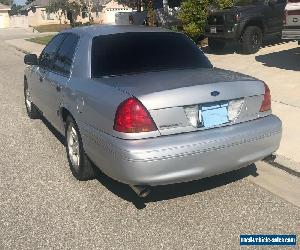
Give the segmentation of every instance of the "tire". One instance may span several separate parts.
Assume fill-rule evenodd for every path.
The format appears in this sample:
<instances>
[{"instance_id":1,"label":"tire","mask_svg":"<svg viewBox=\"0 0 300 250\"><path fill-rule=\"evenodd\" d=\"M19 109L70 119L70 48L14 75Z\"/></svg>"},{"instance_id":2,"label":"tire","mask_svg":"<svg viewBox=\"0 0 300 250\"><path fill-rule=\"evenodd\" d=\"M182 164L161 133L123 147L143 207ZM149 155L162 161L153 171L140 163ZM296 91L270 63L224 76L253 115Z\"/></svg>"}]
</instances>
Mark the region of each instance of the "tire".
<instances>
[{"instance_id":1,"label":"tire","mask_svg":"<svg viewBox=\"0 0 300 250\"><path fill-rule=\"evenodd\" d=\"M31 100L31 98L27 82L25 79L24 86L24 98L26 110L28 115L30 119L36 119L40 118L40 113L38 109L35 105Z\"/></svg>"},{"instance_id":2,"label":"tire","mask_svg":"<svg viewBox=\"0 0 300 250\"><path fill-rule=\"evenodd\" d=\"M86 155L84 151L82 140L78 127L74 119L70 115L66 120L65 134L66 142L66 148L67 156L71 172L76 179L80 181L84 181L94 179L96 178L96 170L93 164Z\"/></svg>"},{"instance_id":3,"label":"tire","mask_svg":"<svg viewBox=\"0 0 300 250\"><path fill-rule=\"evenodd\" d=\"M242 52L245 54L252 54L257 53L260 49L262 45L263 35L262 30L258 27L254 26L250 26L245 29L245 30L242 37Z\"/></svg>"},{"instance_id":4,"label":"tire","mask_svg":"<svg viewBox=\"0 0 300 250\"><path fill-rule=\"evenodd\" d=\"M223 40L212 38L208 38L208 45L211 51L216 52L221 52L224 48L226 44L227 43Z\"/></svg>"}]
</instances>

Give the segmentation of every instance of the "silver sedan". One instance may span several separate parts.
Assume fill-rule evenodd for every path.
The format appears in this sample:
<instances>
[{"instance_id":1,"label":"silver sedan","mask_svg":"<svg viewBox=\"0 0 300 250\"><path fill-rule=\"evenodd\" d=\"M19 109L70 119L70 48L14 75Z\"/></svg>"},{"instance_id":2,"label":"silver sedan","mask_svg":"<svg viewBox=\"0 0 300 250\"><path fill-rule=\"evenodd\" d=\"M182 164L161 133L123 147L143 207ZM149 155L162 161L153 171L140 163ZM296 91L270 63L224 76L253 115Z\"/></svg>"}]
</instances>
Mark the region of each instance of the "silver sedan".
<instances>
[{"instance_id":1,"label":"silver sedan","mask_svg":"<svg viewBox=\"0 0 300 250\"><path fill-rule=\"evenodd\" d=\"M271 97L269 88L264 82L245 75L214 68L200 49L188 38L183 34L163 29L132 26L106 26L102 25L70 29L56 35L39 56L31 54L25 56L24 60L27 65L24 77L24 89L26 109L30 118L37 118L42 114L66 139L66 149L71 171L78 180L87 180L95 177L97 168L110 177L123 183L129 184L139 196L147 196L150 187L190 181L224 173L244 167L268 156L277 150L281 141L282 127L281 121L271 113Z\"/></svg>"}]
</instances>

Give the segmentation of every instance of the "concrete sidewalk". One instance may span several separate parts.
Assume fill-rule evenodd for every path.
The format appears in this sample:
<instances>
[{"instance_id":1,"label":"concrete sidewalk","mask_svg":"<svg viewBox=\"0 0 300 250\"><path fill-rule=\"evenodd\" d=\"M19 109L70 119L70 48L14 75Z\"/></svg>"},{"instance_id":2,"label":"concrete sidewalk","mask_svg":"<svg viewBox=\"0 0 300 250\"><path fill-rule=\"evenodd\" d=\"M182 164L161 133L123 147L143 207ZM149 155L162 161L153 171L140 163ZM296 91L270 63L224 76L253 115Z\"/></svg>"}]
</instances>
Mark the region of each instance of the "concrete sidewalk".
<instances>
[{"instance_id":1,"label":"concrete sidewalk","mask_svg":"<svg viewBox=\"0 0 300 250\"><path fill-rule=\"evenodd\" d=\"M31 42L28 41L24 39L14 39L12 40L6 40L5 42L26 54L31 53L39 55L45 46L43 45Z\"/></svg>"},{"instance_id":2,"label":"concrete sidewalk","mask_svg":"<svg viewBox=\"0 0 300 250\"><path fill-rule=\"evenodd\" d=\"M49 35L53 35L57 34L57 32L53 32L35 33L31 33L26 30L24 31L23 29L23 33L20 32L21 35L22 33L22 38L9 39L5 39L4 38L5 42L26 54L31 53L33 53L39 55L45 46L43 45L27 41L27 39L35 37L41 37ZM6 35L9 36L13 31L13 29L10 33L6 32Z\"/></svg>"},{"instance_id":3,"label":"concrete sidewalk","mask_svg":"<svg viewBox=\"0 0 300 250\"><path fill-rule=\"evenodd\" d=\"M263 80L269 85L272 92L273 102L273 113L279 117L283 123L283 136L280 148L276 153L277 157L275 162L291 170L299 175L300 173L300 71L296 71L298 64L300 61L300 48L297 47L296 43L287 43L264 48L258 54L254 55L227 54L225 55L207 55L216 67L222 68L235 71L253 76ZM290 50L297 51L297 52L292 61L295 65L286 65L287 69L276 68L270 68L256 60L259 57L273 52L277 53L281 50ZM30 42L23 39L6 40L6 42L25 53L34 53L39 55L44 47L43 45ZM293 68L290 72L289 67Z\"/></svg>"}]
</instances>

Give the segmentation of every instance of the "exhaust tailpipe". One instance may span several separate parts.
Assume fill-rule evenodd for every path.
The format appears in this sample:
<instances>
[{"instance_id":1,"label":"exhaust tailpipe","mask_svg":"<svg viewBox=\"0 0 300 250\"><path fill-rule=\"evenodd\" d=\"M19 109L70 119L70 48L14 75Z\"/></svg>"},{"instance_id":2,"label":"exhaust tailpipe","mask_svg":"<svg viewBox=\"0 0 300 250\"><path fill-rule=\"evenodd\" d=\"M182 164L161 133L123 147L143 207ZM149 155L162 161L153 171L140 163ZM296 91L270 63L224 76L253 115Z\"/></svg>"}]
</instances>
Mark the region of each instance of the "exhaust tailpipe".
<instances>
[{"instance_id":1,"label":"exhaust tailpipe","mask_svg":"<svg viewBox=\"0 0 300 250\"><path fill-rule=\"evenodd\" d=\"M130 186L135 193L141 198L145 198L151 193L151 189L150 186L136 185L130 185Z\"/></svg>"}]
</instances>

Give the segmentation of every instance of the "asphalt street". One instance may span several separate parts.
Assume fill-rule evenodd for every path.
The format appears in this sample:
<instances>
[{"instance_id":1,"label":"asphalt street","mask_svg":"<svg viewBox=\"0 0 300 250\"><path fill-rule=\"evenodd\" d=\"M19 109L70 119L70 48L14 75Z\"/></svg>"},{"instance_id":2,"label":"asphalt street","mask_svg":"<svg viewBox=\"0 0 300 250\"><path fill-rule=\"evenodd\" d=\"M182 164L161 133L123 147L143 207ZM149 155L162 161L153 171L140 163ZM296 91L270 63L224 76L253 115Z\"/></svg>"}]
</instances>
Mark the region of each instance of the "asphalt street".
<instances>
[{"instance_id":1,"label":"asphalt street","mask_svg":"<svg viewBox=\"0 0 300 250\"><path fill-rule=\"evenodd\" d=\"M0 249L181 249L239 249L239 234L300 234L300 208L273 194L250 181L249 176L256 175L256 166L251 166L239 171L190 183L157 188L149 198L144 201L139 199L128 186L115 182L104 176L100 176L98 180L79 182L71 176L62 139L46 121L30 120L26 114L23 95L23 54L2 41L8 37L0 34L0 115ZM17 37L18 35L12 33L10 39Z\"/></svg>"}]
</instances>

